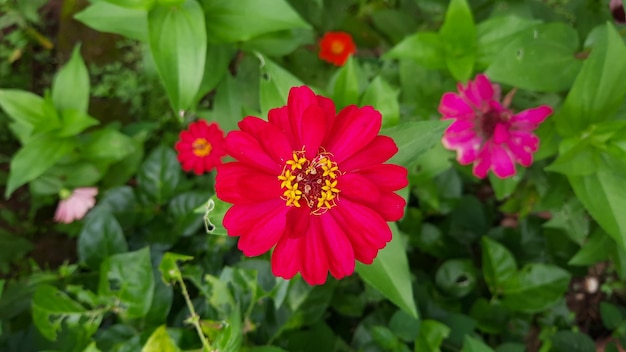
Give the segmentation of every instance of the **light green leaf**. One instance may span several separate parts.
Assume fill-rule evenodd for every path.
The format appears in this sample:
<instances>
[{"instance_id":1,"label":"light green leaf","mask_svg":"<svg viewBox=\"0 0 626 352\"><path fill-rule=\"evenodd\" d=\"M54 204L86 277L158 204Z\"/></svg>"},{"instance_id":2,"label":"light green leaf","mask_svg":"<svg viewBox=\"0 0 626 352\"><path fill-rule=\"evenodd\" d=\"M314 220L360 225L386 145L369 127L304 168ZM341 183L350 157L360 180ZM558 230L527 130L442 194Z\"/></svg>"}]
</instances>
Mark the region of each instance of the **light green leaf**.
<instances>
[{"instance_id":1,"label":"light green leaf","mask_svg":"<svg viewBox=\"0 0 626 352\"><path fill-rule=\"evenodd\" d=\"M101 322L103 317L102 313L95 313L87 311L85 308L65 294L54 287L49 285L41 285L37 289L33 297L32 304L32 312L33 322L43 336L50 340L56 340L58 332L66 325L69 329L81 331L89 336L96 332Z\"/></svg>"},{"instance_id":2,"label":"light green leaf","mask_svg":"<svg viewBox=\"0 0 626 352\"><path fill-rule=\"evenodd\" d=\"M99 124L100 122L94 118L85 113L72 109L64 110L61 112L62 126L60 130L54 133L59 137L69 137L74 136L78 134L87 128Z\"/></svg>"},{"instance_id":3,"label":"light green leaf","mask_svg":"<svg viewBox=\"0 0 626 352\"><path fill-rule=\"evenodd\" d=\"M74 110L82 115L86 115L89 103L89 95L90 85L88 72L80 53L80 45L76 45L70 59L57 74L54 79L52 87L52 98L55 107L58 112L62 112L68 110Z\"/></svg>"},{"instance_id":4,"label":"light green leaf","mask_svg":"<svg viewBox=\"0 0 626 352\"><path fill-rule=\"evenodd\" d=\"M485 344L485 343L480 340L475 338L468 335L467 334L464 338L463 349L460 351L465 352L494 352L494 350Z\"/></svg>"},{"instance_id":5,"label":"light green leaf","mask_svg":"<svg viewBox=\"0 0 626 352\"><path fill-rule=\"evenodd\" d=\"M565 90L571 87L582 64L574 55L579 46L578 35L574 28L564 23L553 23L536 25L518 34L508 45L500 47L486 73L493 80L511 85L519 88L544 92L556 92Z\"/></svg>"},{"instance_id":6,"label":"light green leaf","mask_svg":"<svg viewBox=\"0 0 626 352\"><path fill-rule=\"evenodd\" d=\"M196 0L187 0L184 4L177 6L166 6L158 5L151 9L148 15L148 26L150 47L160 77L169 97L171 105L175 111L185 110L190 108L199 89L204 75L207 49L207 38L204 15L201 7Z\"/></svg>"},{"instance_id":7,"label":"light green leaf","mask_svg":"<svg viewBox=\"0 0 626 352\"><path fill-rule=\"evenodd\" d=\"M218 86L216 92L212 114L213 116L213 120L217 122L225 133L237 129L237 124L242 118L243 105L242 88L239 82L229 74L226 74L224 78Z\"/></svg>"},{"instance_id":8,"label":"light green leaf","mask_svg":"<svg viewBox=\"0 0 626 352\"><path fill-rule=\"evenodd\" d=\"M368 265L357 262L356 266L356 270L364 281L375 288L379 291L392 302L415 318L417 318L418 314L414 299L408 262L406 255L406 251L402 242L401 234L397 228L396 223L389 223L393 236L392 240L388 243L386 247L379 251L378 255L372 264Z\"/></svg>"},{"instance_id":9,"label":"light green leaf","mask_svg":"<svg viewBox=\"0 0 626 352\"><path fill-rule=\"evenodd\" d=\"M501 51L503 48L516 39L517 35L526 29L538 25L540 21L513 15L503 16L492 17L482 22L477 25L477 60L476 64L477 68L486 68Z\"/></svg>"},{"instance_id":10,"label":"light green leaf","mask_svg":"<svg viewBox=\"0 0 626 352\"><path fill-rule=\"evenodd\" d=\"M126 37L144 42L148 42L148 30L147 11L138 9L130 9L114 5L105 1L98 1L90 5L85 9L74 16L76 20L81 22L89 27L101 32L106 32L118 34Z\"/></svg>"},{"instance_id":11,"label":"light green leaf","mask_svg":"<svg viewBox=\"0 0 626 352\"><path fill-rule=\"evenodd\" d=\"M263 34L293 28L308 28L309 26L290 6L285 0L239 0L235 2L230 0L205 0L203 4L206 17L208 36L212 41L229 42L245 41Z\"/></svg>"},{"instance_id":12,"label":"light green leaf","mask_svg":"<svg viewBox=\"0 0 626 352\"><path fill-rule=\"evenodd\" d=\"M388 162L405 166L409 166L418 157L427 151L436 144L440 142L444 132L450 123L449 121L421 121L404 123L399 125L381 130L381 134L386 135L393 138L399 150L397 154Z\"/></svg>"},{"instance_id":13,"label":"light green leaf","mask_svg":"<svg viewBox=\"0 0 626 352\"><path fill-rule=\"evenodd\" d=\"M78 237L77 249L79 261L85 264L90 268L97 271L102 262L111 255L127 252L128 246L122 228L114 216L107 209L97 208L88 215L84 225Z\"/></svg>"},{"instance_id":14,"label":"light green leaf","mask_svg":"<svg viewBox=\"0 0 626 352\"><path fill-rule=\"evenodd\" d=\"M209 44L207 48L205 64L203 77L197 95L193 101L198 101L204 97L208 93L215 88L228 72L228 67L233 57L236 52L236 48L230 44Z\"/></svg>"},{"instance_id":15,"label":"light green leaf","mask_svg":"<svg viewBox=\"0 0 626 352\"><path fill-rule=\"evenodd\" d=\"M361 99L360 105L364 106L368 105L372 106L382 114L382 127L388 127L394 126L399 123L400 115L400 109L398 101L399 90L392 88L381 76L377 76L370 84L364 93Z\"/></svg>"},{"instance_id":16,"label":"light green leaf","mask_svg":"<svg viewBox=\"0 0 626 352\"><path fill-rule=\"evenodd\" d=\"M292 87L302 86L303 84L300 80L289 72L265 57L264 61L265 63L261 69L262 73L260 77L260 100L261 112L263 117L267 116L269 110L275 108L281 107L286 105L289 92Z\"/></svg>"},{"instance_id":17,"label":"light green leaf","mask_svg":"<svg viewBox=\"0 0 626 352\"><path fill-rule=\"evenodd\" d=\"M170 284L182 279L182 275L179 268L177 264L178 261L184 262L185 261L190 261L194 257L185 255L168 252L166 252L163 256L159 265L159 271L161 272L162 280L167 283Z\"/></svg>"},{"instance_id":18,"label":"light green leaf","mask_svg":"<svg viewBox=\"0 0 626 352\"><path fill-rule=\"evenodd\" d=\"M242 319L239 305L235 305L229 315L227 324L225 328L221 330L216 340L216 344L219 351L228 352L240 352L243 339L242 324Z\"/></svg>"},{"instance_id":19,"label":"light green leaf","mask_svg":"<svg viewBox=\"0 0 626 352\"><path fill-rule=\"evenodd\" d=\"M444 339L450 335L451 329L443 323L433 320L422 320L421 323L419 335L415 342L415 352L421 352L425 351L434 352L439 352L441 351L440 347Z\"/></svg>"},{"instance_id":20,"label":"light green leaf","mask_svg":"<svg viewBox=\"0 0 626 352\"><path fill-rule=\"evenodd\" d=\"M0 107L5 110L8 116L18 123L27 125L32 127L44 124L51 124L58 123L58 119L54 120L55 116L47 117L44 111L44 99L32 93L26 91L11 89L2 89L0 92Z\"/></svg>"},{"instance_id":21,"label":"light green leaf","mask_svg":"<svg viewBox=\"0 0 626 352\"><path fill-rule=\"evenodd\" d=\"M90 160L103 160L113 162L121 160L135 151L135 146L132 138L112 128L104 128L89 134L87 144L83 146L82 153Z\"/></svg>"},{"instance_id":22,"label":"light green leaf","mask_svg":"<svg viewBox=\"0 0 626 352\"><path fill-rule=\"evenodd\" d=\"M141 318L147 314L151 306L154 293L154 277L150 257L150 250L146 247L137 251L113 255L103 261L100 268L100 278L98 291L99 295L113 297L119 302L120 314L128 318Z\"/></svg>"},{"instance_id":23,"label":"light green leaf","mask_svg":"<svg viewBox=\"0 0 626 352\"><path fill-rule=\"evenodd\" d=\"M161 325L152 333L141 350L141 352L176 352L181 351L176 345L167 332L166 325Z\"/></svg>"},{"instance_id":24,"label":"light green leaf","mask_svg":"<svg viewBox=\"0 0 626 352\"><path fill-rule=\"evenodd\" d=\"M559 209L552 212L552 218L543 225L543 227L548 228L560 229L574 242L581 244L589 234L590 222L583 206L577 199L573 197L562 205Z\"/></svg>"},{"instance_id":25,"label":"light green leaf","mask_svg":"<svg viewBox=\"0 0 626 352\"><path fill-rule=\"evenodd\" d=\"M103 0L117 6L118 6L130 9L149 10L152 6L153 5L155 0Z\"/></svg>"},{"instance_id":26,"label":"light green leaf","mask_svg":"<svg viewBox=\"0 0 626 352\"><path fill-rule=\"evenodd\" d=\"M101 352L97 347L95 342L93 342L87 346L83 351L84 352Z\"/></svg>"},{"instance_id":27,"label":"light green leaf","mask_svg":"<svg viewBox=\"0 0 626 352\"><path fill-rule=\"evenodd\" d=\"M43 135L35 139L30 140L28 144L21 148L13 157L10 164L10 173L5 194L7 198L20 186L33 180L41 175L58 161L70 152L75 146L74 140L70 139L61 139L48 135Z\"/></svg>"},{"instance_id":28,"label":"light green leaf","mask_svg":"<svg viewBox=\"0 0 626 352\"><path fill-rule=\"evenodd\" d=\"M515 259L509 250L501 244L485 236L481 240L482 252L482 267L485 281L491 293L495 295L501 293L503 286L503 284L515 274L517 270Z\"/></svg>"},{"instance_id":29,"label":"light green leaf","mask_svg":"<svg viewBox=\"0 0 626 352\"><path fill-rule=\"evenodd\" d=\"M435 277L435 281L438 287L447 295L458 298L465 296L472 292L476 286L477 282L477 276L476 269L470 259L449 259L444 262L437 270Z\"/></svg>"},{"instance_id":30,"label":"light green leaf","mask_svg":"<svg viewBox=\"0 0 626 352\"><path fill-rule=\"evenodd\" d=\"M620 35L612 24L606 24L604 34L597 39L589 56L585 61L562 107L553 118L556 124L557 131L563 136L570 136L584 131L592 124L612 119L622 103L626 89L626 85L622 83L626 80L626 61L622 59L626 56L626 47Z\"/></svg>"},{"instance_id":31,"label":"light green leaf","mask_svg":"<svg viewBox=\"0 0 626 352\"><path fill-rule=\"evenodd\" d=\"M615 248L615 241L600 228L597 228L588 239L587 242L582 245L580 250L570 259L568 263L570 265L585 266L591 265L608 260L612 252Z\"/></svg>"},{"instance_id":32,"label":"light green leaf","mask_svg":"<svg viewBox=\"0 0 626 352\"><path fill-rule=\"evenodd\" d=\"M423 66L430 69L440 69L446 67L445 52L443 43L439 34L434 32L419 32L405 38L382 57L387 58L393 58L402 59L406 58L414 60Z\"/></svg>"},{"instance_id":33,"label":"light green leaf","mask_svg":"<svg viewBox=\"0 0 626 352\"><path fill-rule=\"evenodd\" d=\"M476 56L477 34L471 10L466 0L451 0L446 13L444 23L440 29L439 34L443 42L445 53L445 58L446 64L453 77L458 81L466 81L471 78Z\"/></svg>"},{"instance_id":34,"label":"light green leaf","mask_svg":"<svg viewBox=\"0 0 626 352\"><path fill-rule=\"evenodd\" d=\"M520 181L523 179L526 169L522 168L516 174L511 177L503 179L499 178L492 173L489 173L489 180L492 187L495 193L496 199L501 200L510 196L515 190Z\"/></svg>"},{"instance_id":35,"label":"light green leaf","mask_svg":"<svg viewBox=\"0 0 626 352\"><path fill-rule=\"evenodd\" d=\"M502 287L503 297L502 301L503 305L516 312L535 313L547 309L559 301L563 296L567 290L571 277L569 273L558 266L534 263L527 265L506 281Z\"/></svg>"},{"instance_id":36,"label":"light green leaf","mask_svg":"<svg viewBox=\"0 0 626 352\"><path fill-rule=\"evenodd\" d=\"M339 70L330 82L329 91L338 109L341 109L346 106L358 103L360 92L360 76L362 76L359 65L355 59L351 56L345 64Z\"/></svg>"}]
</instances>

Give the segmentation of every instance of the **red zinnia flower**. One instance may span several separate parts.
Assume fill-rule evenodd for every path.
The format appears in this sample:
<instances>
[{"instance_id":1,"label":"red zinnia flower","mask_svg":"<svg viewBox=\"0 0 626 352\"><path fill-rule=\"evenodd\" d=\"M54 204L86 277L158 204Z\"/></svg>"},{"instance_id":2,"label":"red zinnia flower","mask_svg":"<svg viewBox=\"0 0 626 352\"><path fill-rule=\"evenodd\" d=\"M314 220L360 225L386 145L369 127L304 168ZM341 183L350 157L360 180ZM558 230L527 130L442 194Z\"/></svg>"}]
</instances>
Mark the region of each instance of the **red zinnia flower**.
<instances>
[{"instance_id":1,"label":"red zinnia flower","mask_svg":"<svg viewBox=\"0 0 626 352\"><path fill-rule=\"evenodd\" d=\"M485 75L479 74L474 81L469 81L467 85L458 84L458 93L447 93L443 95L439 107L439 112L443 115L442 119L455 119L445 132L442 142L447 149L456 150L458 162L463 165L474 164L473 172L476 177L484 178L491 169L497 177L504 178L515 175L515 162L527 167L533 163L533 153L537 151L539 146L539 139L533 132L552 112L552 108L544 105L515 114L507 108L508 103L506 97L503 103L500 102L500 87L496 84L492 84Z\"/></svg>"},{"instance_id":2,"label":"red zinnia flower","mask_svg":"<svg viewBox=\"0 0 626 352\"><path fill-rule=\"evenodd\" d=\"M356 52L356 46L351 37L350 34L343 32L326 32L320 41L320 49L319 56L320 58L337 66L343 66L350 56Z\"/></svg>"},{"instance_id":3,"label":"red zinnia flower","mask_svg":"<svg viewBox=\"0 0 626 352\"><path fill-rule=\"evenodd\" d=\"M224 140L223 132L216 123L209 124L204 120L200 120L190 124L188 129L180 132L179 139L175 146L178 153L178 159L184 171L192 171L198 175L211 170L221 164L221 158L226 154L223 146Z\"/></svg>"},{"instance_id":4,"label":"red zinnia flower","mask_svg":"<svg viewBox=\"0 0 626 352\"><path fill-rule=\"evenodd\" d=\"M330 99L316 95L307 87L291 88L286 106L270 110L268 122L256 117L247 117L239 123L240 131L230 132L226 138L226 150L238 161L224 164L218 167L215 187L218 198L234 204L225 214L223 222L230 236L240 236L238 246L246 256L258 256L275 247L272 256L272 270L275 275L288 279L300 272L308 284L324 284L329 271L337 279L353 274L356 259L369 265L392 236L386 221L398 221L404 214L405 200L393 192L407 186L407 170L399 165L382 164L398 151L392 138L378 135L381 125L381 114L369 106L359 108L353 105L346 107L337 116L334 104Z\"/></svg>"}]
</instances>

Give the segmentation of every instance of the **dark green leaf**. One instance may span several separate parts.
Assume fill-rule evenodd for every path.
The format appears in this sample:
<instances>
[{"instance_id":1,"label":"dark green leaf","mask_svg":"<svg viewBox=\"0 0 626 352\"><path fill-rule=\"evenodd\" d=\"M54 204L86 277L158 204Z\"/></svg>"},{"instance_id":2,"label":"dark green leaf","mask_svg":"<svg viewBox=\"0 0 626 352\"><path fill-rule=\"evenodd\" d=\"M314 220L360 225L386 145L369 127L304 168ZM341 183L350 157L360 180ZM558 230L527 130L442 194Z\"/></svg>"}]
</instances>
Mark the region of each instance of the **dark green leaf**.
<instances>
[{"instance_id":1,"label":"dark green leaf","mask_svg":"<svg viewBox=\"0 0 626 352\"><path fill-rule=\"evenodd\" d=\"M526 266L506 281L502 287L503 297L502 304L514 311L532 313L541 311L546 309L553 305L561 299L567 290L571 276L568 272L556 266L550 265L533 263Z\"/></svg>"},{"instance_id":2,"label":"dark green leaf","mask_svg":"<svg viewBox=\"0 0 626 352\"><path fill-rule=\"evenodd\" d=\"M133 39L145 42L148 42L148 14L145 10L125 8L111 4L105 1L99 1L90 5L85 9L74 16L77 20L90 27L98 31L118 34Z\"/></svg>"},{"instance_id":3,"label":"dark green leaf","mask_svg":"<svg viewBox=\"0 0 626 352\"><path fill-rule=\"evenodd\" d=\"M510 196L515 190L520 181L523 179L526 169L522 169L511 177L503 179L499 178L492 173L489 173L489 180L495 193L495 195L498 200L502 200Z\"/></svg>"},{"instance_id":4,"label":"dark green leaf","mask_svg":"<svg viewBox=\"0 0 626 352\"><path fill-rule=\"evenodd\" d=\"M509 311L498 302L494 300L488 301L484 298L480 298L475 301L470 310L470 316L476 320L478 329L489 334L497 334L502 333L506 329L509 317Z\"/></svg>"},{"instance_id":5,"label":"dark green leaf","mask_svg":"<svg viewBox=\"0 0 626 352\"><path fill-rule=\"evenodd\" d=\"M139 190L148 197L148 200L157 204L163 204L169 200L175 193L175 191L182 178L181 169L175 153L171 148L162 145L154 149L141 166L137 176Z\"/></svg>"},{"instance_id":6,"label":"dark green leaf","mask_svg":"<svg viewBox=\"0 0 626 352\"><path fill-rule=\"evenodd\" d=\"M127 252L128 246L121 227L113 215L107 209L99 208L91 212L88 216L78 238L77 248L79 260L92 269L97 270L105 259L112 255Z\"/></svg>"},{"instance_id":7,"label":"dark green leaf","mask_svg":"<svg viewBox=\"0 0 626 352\"><path fill-rule=\"evenodd\" d=\"M465 336L463 346L462 352L492 352L494 351L490 347L480 340L471 336Z\"/></svg>"},{"instance_id":8,"label":"dark green leaf","mask_svg":"<svg viewBox=\"0 0 626 352\"><path fill-rule=\"evenodd\" d=\"M440 29L439 33L444 45L446 65L454 78L458 81L466 81L471 78L476 57L477 34L471 10L466 0L452 0L449 5L446 13L444 23Z\"/></svg>"},{"instance_id":9,"label":"dark green leaf","mask_svg":"<svg viewBox=\"0 0 626 352\"><path fill-rule=\"evenodd\" d=\"M595 343L593 341L589 336L579 332L567 331L559 331L551 337L552 347L551 351L558 352L582 352L595 351L596 349Z\"/></svg>"},{"instance_id":10,"label":"dark green leaf","mask_svg":"<svg viewBox=\"0 0 626 352\"><path fill-rule=\"evenodd\" d=\"M86 115L89 102L89 95L90 85L88 72L80 53L80 45L77 45L73 50L71 58L57 74L54 79L52 87L52 98L54 105L58 112L62 112L66 110L74 110L80 114Z\"/></svg>"},{"instance_id":11,"label":"dark green leaf","mask_svg":"<svg viewBox=\"0 0 626 352\"><path fill-rule=\"evenodd\" d=\"M441 351L440 347L444 339L448 337L450 333L450 328L444 324L434 320L422 320L420 328L419 336L415 342L415 352L419 352L428 351L437 352Z\"/></svg>"},{"instance_id":12,"label":"dark green leaf","mask_svg":"<svg viewBox=\"0 0 626 352\"><path fill-rule=\"evenodd\" d=\"M217 87L212 114L213 120L217 122L225 133L238 128L237 124L243 117L243 107L242 88L237 80L234 79L230 74L226 74L221 82Z\"/></svg>"},{"instance_id":13,"label":"dark green leaf","mask_svg":"<svg viewBox=\"0 0 626 352\"><path fill-rule=\"evenodd\" d=\"M444 262L438 269L435 276L435 280L438 287L445 293L450 296L458 298L465 296L471 292L476 286L477 281L476 270L471 261L467 259L452 259Z\"/></svg>"},{"instance_id":14,"label":"dark green leaf","mask_svg":"<svg viewBox=\"0 0 626 352\"><path fill-rule=\"evenodd\" d=\"M615 241L602 230L599 228L591 234L586 243L584 243L579 251L569 260L568 264L571 265L586 266L598 263L606 260L609 258L611 251L616 245Z\"/></svg>"},{"instance_id":15,"label":"dark green leaf","mask_svg":"<svg viewBox=\"0 0 626 352\"><path fill-rule=\"evenodd\" d=\"M197 95L194 100L197 101L203 98L204 96L215 88L228 72L228 67L236 51L236 49L231 44L208 44L207 48L204 72L203 78Z\"/></svg>"},{"instance_id":16,"label":"dark green leaf","mask_svg":"<svg viewBox=\"0 0 626 352\"><path fill-rule=\"evenodd\" d=\"M615 330L625 320L626 316L626 309L610 303L606 302L600 302L600 313L602 321L604 327L610 330Z\"/></svg>"},{"instance_id":17,"label":"dark green leaf","mask_svg":"<svg viewBox=\"0 0 626 352\"><path fill-rule=\"evenodd\" d=\"M481 242L482 250L482 267L485 281L491 293L495 295L500 293L502 291L504 283L516 273L517 269L514 257L506 247L499 243L487 237L483 237Z\"/></svg>"},{"instance_id":18,"label":"dark green leaf","mask_svg":"<svg viewBox=\"0 0 626 352\"><path fill-rule=\"evenodd\" d=\"M415 318L403 310L399 310L394 313L389 322L389 328L395 335L399 337L406 342L416 341L415 340L419 335L421 321Z\"/></svg>"},{"instance_id":19,"label":"dark green leaf","mask_svg":"<svg viewBox=\"0 0 626 352\"><path fill-rule=\"evenodd\" d=\"M513 15L503 16L492 17L482 22L477 25L477 41L478 43L476 68L486 68L501 51L506 46L516 39L517 35L521 32L540 23L540 21Z\"/></svg>"},{"instance_id":20,"label":"dark green leaf","mask_svg":"<svg viewBox=\"0 0 626 352\"><path fill-rule=\"evenodd\" d=\"M189 236L198 230L202 226L203 222L202 216L194 211L206 202L210 195L205 192L192 191L179 194L172 199L168 204L168 209L173 218L175 226L172 230L176 235Z\"/></svg>"}]
</instances>

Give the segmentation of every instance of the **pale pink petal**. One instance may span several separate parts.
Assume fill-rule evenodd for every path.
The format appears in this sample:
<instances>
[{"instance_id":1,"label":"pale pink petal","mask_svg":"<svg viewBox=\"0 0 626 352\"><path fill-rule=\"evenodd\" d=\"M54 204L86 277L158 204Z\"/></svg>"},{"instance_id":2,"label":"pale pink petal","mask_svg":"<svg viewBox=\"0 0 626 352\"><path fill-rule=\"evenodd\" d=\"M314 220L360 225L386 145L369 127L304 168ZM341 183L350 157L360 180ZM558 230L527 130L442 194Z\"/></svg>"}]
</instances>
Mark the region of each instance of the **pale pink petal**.
<instances>
[{"instance_id":1,"label":"pale pink petal","mask_svg":"<svg viewBox=\"0 0 626 352\"><path fill-rule=\"evenodd\" d=\"M68 198L60 201L55 212L54 220L63 223L70 223L76 220L82 219L90 209L94 207L96 202L95 197L98 193L97 188L93 187L76 188Z\"/></svg>"}]
</instances>

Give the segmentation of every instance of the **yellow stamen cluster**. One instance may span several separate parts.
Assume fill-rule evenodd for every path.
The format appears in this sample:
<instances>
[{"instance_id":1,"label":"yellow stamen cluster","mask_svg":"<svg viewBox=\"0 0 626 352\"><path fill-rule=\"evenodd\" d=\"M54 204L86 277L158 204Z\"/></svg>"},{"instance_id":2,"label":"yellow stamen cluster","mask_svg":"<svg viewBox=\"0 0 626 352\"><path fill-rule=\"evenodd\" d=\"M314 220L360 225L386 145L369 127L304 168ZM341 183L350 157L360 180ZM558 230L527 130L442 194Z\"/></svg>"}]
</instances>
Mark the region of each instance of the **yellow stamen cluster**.
<instances>
[{"instance_id":1,"label":"yellow stamen cluster","mask_svg":"<svg viewBox=\"0 0 626 352\"><path fill-rule=\"evenodd\" d=\"M199 157L204 157L208 155L211 151L212 149L212 145L204 138L199 138L195 140L194 140L192 144L192 150L193 154Z\"/></svg>"},{"instance_id":2,"label":"yellow stamen cluster","mask_svg":"<svg viewBox=\"0 0 626 352\"><path fill-rule=\"evenodd\" d=\"M338 195L340 191L337 187L338 182L337 177L341 174L336 163L331 160L331 154L326 152L321 152L311 160L306 159L304 150L293 152L293 159L287 161L281 174L277 178L281 182L280 187L285 190L282 197L286 202L287 206L301 207L300 200L303 199L306 204L311 210L311 214L316 215L320 215L324 213L329 209L337 205Z\"/></svg>"}]
</instances>

